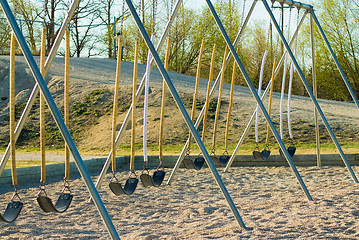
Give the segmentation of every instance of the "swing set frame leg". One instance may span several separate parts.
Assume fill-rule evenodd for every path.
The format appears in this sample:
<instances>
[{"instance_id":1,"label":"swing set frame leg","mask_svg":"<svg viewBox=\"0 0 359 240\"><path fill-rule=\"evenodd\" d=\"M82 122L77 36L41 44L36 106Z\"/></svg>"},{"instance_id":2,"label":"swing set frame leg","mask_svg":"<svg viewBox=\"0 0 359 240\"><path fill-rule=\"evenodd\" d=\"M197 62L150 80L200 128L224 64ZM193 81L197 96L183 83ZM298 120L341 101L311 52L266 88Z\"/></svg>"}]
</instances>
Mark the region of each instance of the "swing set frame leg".
<instances>
[{"instance_id":1,"label":"swing set frame leg","mask_svg":"<svg viewBox=\"0 0 359 240\"><path fill-rule=\"evenodd\" d=\"M354 182L358 184L358 180L347 159L328 122L317 100L306 79L297 61L286 40L283 34L280 30L280 27L270 9L270 7L266 1L262 1L267 11L270 16L279 35L298 73L302 82L308 93L314 105L316 110L319 114L329 134L339 153ZM317 19L313 9L311 8L310 13L317 25L320 30L321 28L318 19ZM287 160L291 157L286 155ZM282 145L281 147L283 152ZM287 152L284 154L287 155Z\"/></svg>"},{"instance_id":2,"label":"swing set frame leg","mask_svg":"<svg viewBox=\"0 0 359 240\"><path fill-rule=\"evenodd\" d=\"M26 60L33 75L43 95L59 129L63 136L65 141L71 152L75 160L76 165L85 183L89 192L92 196L94 200L96 208L97 208L104 223L112 239L120 239L118 234L108 213L101 198L92 181L89 173L81 157L75 144L58 108L57 107L53 98L48 88L44 79L41 74L39 69L21 31L11 10L6 0L0 0L1 6L12 29L15 34L17 40ZM73 3L77 0L74 0L72 5L78 5Z\"/></svg>"},{"instance_id":3,"label":"swing set frame leg","mask_svg":"<svg viewBox=\"0 0 359 240\"><path fill-rule=\"evenodd\" d=\"M74 13L80 0L74 0L70 7L60 28L53 45L49 53L45 63L45 76L46 76L55 57L58 49L64 36L65 32ZM33 89L25 107L19 120L15 130L15 140L16 142L24 126L30 112L32 108L39 93L40 89L37 82ZM0 165L0 177L4 169L10 156L10 143L9 143L3 156Z\"/></svg>"}]
</instances>

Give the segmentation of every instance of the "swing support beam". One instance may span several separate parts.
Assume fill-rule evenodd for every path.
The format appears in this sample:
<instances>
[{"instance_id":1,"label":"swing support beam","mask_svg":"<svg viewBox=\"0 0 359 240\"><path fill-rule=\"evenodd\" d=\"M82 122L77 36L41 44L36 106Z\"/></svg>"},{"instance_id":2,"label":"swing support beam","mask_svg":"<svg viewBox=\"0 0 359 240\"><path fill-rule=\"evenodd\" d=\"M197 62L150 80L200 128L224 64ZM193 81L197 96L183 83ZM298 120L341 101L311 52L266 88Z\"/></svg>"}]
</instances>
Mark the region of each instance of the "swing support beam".
<instances>
[{"instance_id":1,"label":"swing support beam","mask_svg":"<svg viewBox=\"0 0 359 240\"><path fill-rule=\"evenodd\" d=\"M270 7L266 1L262 1L281 39L300 77L306 90L310 97L323 122L329 134L339 153L345 165L350 173L352 178L355 183L358 183L358 180L347 159L343 151L332 130L322 110L304 75L300 67L283 34L278 23L277 22L270 8ZM317 20L314 13L312 8L310 12L316 21ZM286 151L285 156L287 159L290 158ZM316 25L320 28L320 25Z\"/></svg>"}]
</instances>

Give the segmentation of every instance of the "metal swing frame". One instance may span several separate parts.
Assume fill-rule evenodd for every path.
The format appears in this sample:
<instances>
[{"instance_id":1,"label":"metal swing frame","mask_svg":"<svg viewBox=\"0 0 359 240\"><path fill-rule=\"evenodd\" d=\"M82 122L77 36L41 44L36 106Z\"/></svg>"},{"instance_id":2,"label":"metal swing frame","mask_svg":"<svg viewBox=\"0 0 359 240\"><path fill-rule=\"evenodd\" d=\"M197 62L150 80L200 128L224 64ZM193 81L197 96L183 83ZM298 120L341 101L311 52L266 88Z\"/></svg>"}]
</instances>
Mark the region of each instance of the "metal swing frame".
<instances>
[{"instance_id":1,"label":"metal swing frame","mask_svg":"<svg viewBox=\"0 0 359 240\"><path fill-rule=\"evenodd\" d=\"M281 4L286 4L292 7L302 8L306 10L302 17L292 38L288 44L283 34L280 30L280 28L267 2L263 0L263 3L286 48L286 52L284 53L276 71L277 72L282 63L285 54L289 54L304 85L311 99L315 106L314 112L317 158L317 167L321 166L319 133L319 122L318 115L320 115L328 132L340 155L354 182L358 184L358 180L347 159L329 124L317 101L316 70L315 51L314 22L315 22L337 66L349 92L357 107L359 108L359 103L348 81L324 32L314 11L313 6L293 1L274 0ZM312 61L313 69L312 67L313 83L313 92L310 88L309 85L302 72L290 48L290 46L297 34L305 18L308 13L309 13L311 41ZM239 148L248 133L248 131L252 124L255 113L254 112L245 129L229 161L224 171L228 171L235 158ZM262 97L264 100L269 90L270 81Z\"/></svg>"},{"instance_id":2,"label":"metal swing frame","mask_svg":"<svg viewBox=\"0 0 359 240\"><path fill-rule=\"evenodd\" d=\"M84 164L73 140L50 93L29 49L6 0L0 0L1 5L14 32L37 83L34 88L20 120L16 128L15 135L17 139L24 125L26 119L38 93L40 88L44 95L53 116L75 160L76 165L83 178L112 238L119 239L118 235L109 216ZM196 129L203 114L203 108L195 126L192 122L183 105L153 45L136 12L131 0L125 0L137 25L161 72L177 104L205 159L229 205L238 223L244 228L246 228L215 167ZM232 55L239 67L253 95L265 117L283 152L288 162L295 174L300 184L308 199L312 200L310 195L294 164L278 134L260 98L256 92L252 83L234 48L238 42L258 0L254 1L244 23L233 45L230 40L210 0L205 0L229 48L231 53L227 58L226 63L228 63ZM291 50L276 21L266 0L262 1L276 28L286 49L292 60L301 79L309 94L329 133L349 171L350 171L355 182L359 182L351 168L322 111ZM311 24L313 19L320 31L339 69L343 79L356 105L359 107L358 101L325 35L313 10L312 6L303 4L298 2L282 0L274 0L280 3L303 8L310 12L311 16ZM80 0L74 0L56 39L45 65L45 71L47 73L63 36L63 31L67 26ZM9 157L8 148L0 164L0 175ZM218 83L220 72L211 90L211 96ZM176 164L175 168L168 182L169 184L182 158ZM143 90L143 81L142 81L136 95L137 97ZM173 13L177 13L181 0L179 0ZM167 24L164 36L168 33L170 24ZM176 14L172 14L170 21L171 22ZM313 36L313 23L311 26ZM120 130L117 140L118 140L121 132ZM122 129L127 124L123 124Z\"/></svg>"}]
</instances>

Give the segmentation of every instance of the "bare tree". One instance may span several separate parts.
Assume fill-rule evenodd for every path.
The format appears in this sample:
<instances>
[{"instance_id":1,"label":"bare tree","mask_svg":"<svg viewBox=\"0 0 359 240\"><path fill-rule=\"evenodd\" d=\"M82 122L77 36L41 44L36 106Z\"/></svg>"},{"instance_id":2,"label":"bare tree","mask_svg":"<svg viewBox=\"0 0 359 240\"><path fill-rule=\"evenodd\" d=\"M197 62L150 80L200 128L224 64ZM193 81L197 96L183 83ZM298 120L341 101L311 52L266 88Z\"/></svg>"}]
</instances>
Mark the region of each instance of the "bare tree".
<instances>
[{"instance_id":1,"label":"bare tree","mask_svg":"<svg viewBox=\"0 0 359 240\"><path fill-rule=\"evenodd\" d=\"M80 57L83 50L89 47L87 57L95 55L94 50L96 46L94 43L98 40L96 35L94 31L92 31L96 26L95 22L98 16L98 6L96 2L89 0L85 1L81 1L73 16L72 21L70 28L73 44L74 42L75 48L74 53L71 53L71 57L72 56Z\"/></svg>"}]
</instances>

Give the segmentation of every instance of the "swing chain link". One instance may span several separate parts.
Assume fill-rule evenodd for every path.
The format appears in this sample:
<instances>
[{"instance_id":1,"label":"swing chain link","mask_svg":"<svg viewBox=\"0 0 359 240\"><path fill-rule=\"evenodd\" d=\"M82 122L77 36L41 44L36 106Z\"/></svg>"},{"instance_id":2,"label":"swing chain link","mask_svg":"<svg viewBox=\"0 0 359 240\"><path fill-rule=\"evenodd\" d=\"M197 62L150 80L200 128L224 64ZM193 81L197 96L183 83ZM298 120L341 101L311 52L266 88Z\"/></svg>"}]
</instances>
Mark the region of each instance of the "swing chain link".
<instances>
[{"instance_id":1,"label":"swing chain link","mask_svg":"<svg viewBox=\"0 0 359 240\"><path fill-rule=\"evenodd\" d=\"M135 170L130 170L130 173L128 178L130 178L132 175L133 173L136 178L137 176L135 172Z\"/></svg>"},{"instance_id":2,"label":"swing chain link","mask_svg":"<svg viewBox=\"0 0 359 240\"><path fill-rule=\"evenodd\" d=\"M71 193L69 181L66 179L64 181L64 185L62 190L61 193L62 193L66 192L64 191L67 190Z\"/></svg>"},{"instance_id":3,"label":"swing chain link","mask_svg":"<svg viewBox=\"0 0 359 240\"><path fill-rule=\"evenodd\" d=\"M39 189L40 189L37 195L39 196L43 196L47 197L47 194L45 188L45 183L41 183L41 186L40 184Z\"/></svg>"},{"instance_id":4,"label":"swing chain link","mask_svg":"<svg viewBox=\"0 0 359 240\"><path fill-rule=\"evenodd\" d=\"M14 190L14 192L10 200L12 202L13 202L15 197L16 197L20 200L18 201L21 201L21 199L18 193L17 187L15 187Z\"/></svg>"},{"instance_id":5,"label":"swing chain link","mask_svg":"<svg viewBox=\"0 0 359 240\"><path fill-rule=\"evenodd\" d=\"M144 171L147 171L148 175L149 173L149 168L147 162L148 161L145 161L143 166L142 175ZM130 176L131 176L131 175L130 174Z\"/></svg>"},{"instance_id":6,"label":"swing chain link","mask_svg":"<svg viewBox=\"0 0 359 240\"><path fill-rule=\"evenodd\" d=\"M119 182L116 176L116 172L114 170L112 173L112 176L110 180L110 184L113 180L116 180L116 182Z\"/></svg>"}]
</instances>

